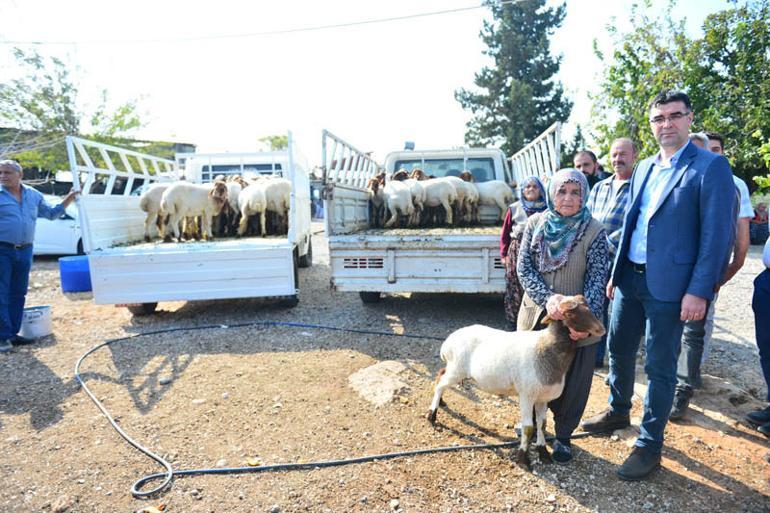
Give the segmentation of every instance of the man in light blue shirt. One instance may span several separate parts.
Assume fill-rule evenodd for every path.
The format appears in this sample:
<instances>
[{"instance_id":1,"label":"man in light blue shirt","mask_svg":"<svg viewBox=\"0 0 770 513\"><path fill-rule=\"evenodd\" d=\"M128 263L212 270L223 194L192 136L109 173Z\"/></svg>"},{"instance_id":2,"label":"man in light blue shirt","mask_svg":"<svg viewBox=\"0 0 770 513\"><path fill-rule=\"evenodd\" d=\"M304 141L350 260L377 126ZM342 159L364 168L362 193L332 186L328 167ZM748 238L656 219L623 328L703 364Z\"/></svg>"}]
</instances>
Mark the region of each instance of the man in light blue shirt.
<instances>
[{"instance_id":1,"label":"man in light blue shirt","mask_svg":"<svg viewBox=\"0 0 770 513\"><path fill-rule=\"evenodd\" d=\"M631 453L616 473L622 480L643 480L660 467L665 428L673 405L677 379L677 362L684 321L702 320L723 276L729 251L733 241L736 193L729 164L724 157L699 148L689 142L689 129L693 120L692 104L685 93L665 90L650 103L650 126L660 149L658 155L640 162L631 179L628 202L620 244L615 259L607 294L613 301L611 322L608 330L610 399L608 410L582 423L585 431L594 432L624 428L630 424L631 401L634 390L636 358L641 335L645 335L647 388L639 436Z\"/></svg>"},{"instance_id":2,"label":"man in light blue shirt","mask_svg":"<svg viewBox=\"0 0 770 513\"><path fill-rule=\"evenodd\" d=\"M41 216L52 220L59 217L64 213L64 209L74 200L77 192L70 192L58 206L52 207L46 204L41 193L22 184L22 168L17 162L3 159L0 163L0 352L9 352L13 346L34 342L18 335L22 317L32 261L32 245L34 237L36 219Z\"/></svg>"}]
</instances>

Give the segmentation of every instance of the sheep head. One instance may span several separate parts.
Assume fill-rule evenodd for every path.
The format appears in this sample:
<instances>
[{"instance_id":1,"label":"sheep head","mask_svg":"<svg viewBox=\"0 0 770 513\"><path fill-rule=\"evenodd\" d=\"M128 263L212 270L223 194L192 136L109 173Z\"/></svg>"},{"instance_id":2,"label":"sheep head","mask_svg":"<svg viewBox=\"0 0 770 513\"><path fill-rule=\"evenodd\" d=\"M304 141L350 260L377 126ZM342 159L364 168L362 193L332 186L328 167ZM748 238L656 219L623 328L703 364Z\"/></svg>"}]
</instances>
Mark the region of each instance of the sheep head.
<instances>
[{"instance_id":1,"label":"sheep head","mask_svg":"<svg viewBox=\"0 0 770 513\"><path fill-rule=\"evenodd\" d=\"M391 180L402 181L403 181L409 178L409 176L408 171L404 169L400 169L392 175Z\"/></svg>"},{"instance_id":2,"label":"sheep head","mask_svg":"<svg viewBox=\"0 0 770 513\"><path fill-rule=\"evenodd\" d=\"M595 336L603 336L606 331L601 321L595 317L591 311L585 298L583 295L577 295L564 297L558 307L563 316L567 326L576 331L583 332L587 332Z\"/></svg>"},{"instance_id":3,"label":"sheep head","mask_svg":"<svg viewBox=\"0 0 770 513\"><path fill-rule=\"evenodd\" d=\"M213 181L213 188L208 192L209 196L213 201L216 207L216 211L217 213L222 209L223 205L227 203L228 195L227 187L225 181Z\"/></svg>"},{"instance_id":4,"label":"sheep head","mask_svg":"<svg viewBox=\"0 0 770 513\"><path fill-rule=\"evenodd\" d=\"M411 174L411 178L420 181L427 180L428 178L427 176L422 169L416 168L414 168Z\"/></svg>"},{"instance_id":5,"label":"sheep head","mask_svg":"<svg viewBox=\"0 0 770 513\"><path fill-rule=\"evenodd\" d=\"M467 170L466 170L461 173L460 172L459 178L467 182L474 182L475 180L471 172Z\"/></svg>"},{"instance_id":6,"label":"sheep head","mask_svg":"<svg viewBox=\"0 0 770 513\"><path fill-rule=\"evenodd\" d=\"M378 191L381 184L378 178L374 177L369 180L367 184L367 188L371 191L376 194Z\"/></svg>"}]
</instances>

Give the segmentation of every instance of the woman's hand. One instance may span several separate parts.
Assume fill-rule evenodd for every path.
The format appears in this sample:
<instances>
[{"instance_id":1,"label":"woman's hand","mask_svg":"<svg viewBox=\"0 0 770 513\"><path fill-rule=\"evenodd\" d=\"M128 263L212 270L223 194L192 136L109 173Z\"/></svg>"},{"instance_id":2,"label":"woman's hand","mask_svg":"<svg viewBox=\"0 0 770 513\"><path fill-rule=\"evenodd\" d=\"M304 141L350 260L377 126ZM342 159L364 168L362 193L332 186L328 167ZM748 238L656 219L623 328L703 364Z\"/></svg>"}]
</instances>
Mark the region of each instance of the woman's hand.
<instances>
[{"instance_id":1,"label":"woman's hand","mask_svg":"<svg viewBox=\"0 0 770 513\"><path fill-rule=\"evenodd\" d=\"M546 310L550 318L554 320L563 320L564 318L563 314L559 309L559 305L565 296L558 294L553 294L547 301L546 306Z\"/></svg>"}]
</instances>

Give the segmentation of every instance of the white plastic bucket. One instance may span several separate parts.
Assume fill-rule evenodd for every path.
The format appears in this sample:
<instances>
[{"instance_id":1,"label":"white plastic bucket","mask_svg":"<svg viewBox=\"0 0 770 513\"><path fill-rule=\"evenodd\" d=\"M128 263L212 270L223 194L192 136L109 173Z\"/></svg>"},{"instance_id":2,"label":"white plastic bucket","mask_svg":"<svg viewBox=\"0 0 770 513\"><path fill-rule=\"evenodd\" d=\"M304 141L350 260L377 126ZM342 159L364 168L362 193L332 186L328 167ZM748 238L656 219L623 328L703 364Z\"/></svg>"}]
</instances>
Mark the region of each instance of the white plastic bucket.
<instances>
[{"instance_id":1,"label":"white plastic bucket","mask_svg":"<svg viewBox=\"0 0 770 513\"><path fill-rule=\"evenodd\" d=\"M51 306L36 306L30 307L24 309L23 314L20 335L25 338L36 339L52 334L52 329Z\"/></svg>"}]
</instances>

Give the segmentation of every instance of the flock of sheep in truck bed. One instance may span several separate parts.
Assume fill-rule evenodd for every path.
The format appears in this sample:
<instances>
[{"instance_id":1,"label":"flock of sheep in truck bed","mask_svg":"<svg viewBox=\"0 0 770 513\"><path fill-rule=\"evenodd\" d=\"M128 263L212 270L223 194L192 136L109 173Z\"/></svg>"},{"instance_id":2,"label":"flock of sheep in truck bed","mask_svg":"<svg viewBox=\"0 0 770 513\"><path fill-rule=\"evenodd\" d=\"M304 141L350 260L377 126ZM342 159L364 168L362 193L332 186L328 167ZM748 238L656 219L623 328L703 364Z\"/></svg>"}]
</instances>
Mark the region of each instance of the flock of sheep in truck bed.
<instances>
[{"instance_id":1,"label":"flock of sheep in truck bed","mask_svg":"<svg viewBox=\"0 0 770 513\"><path fill-rule=\"evenodd\" d=\"M288 231L288 217L292 184L289 180L273 175L256 176L245 178L239 175L225 177L220 175L212 183L196 184L185 181L152 184L140 197L140 207L145 213L145 241L152 241L155 226L158 235L166 242L194 239L209 240L214 237L286 235ZM466 171L457 176L430 178L420 169L415 169L410 173L403 169L396 172L386 181L384 172L370 179L367 188L369 193L371 226L377 228L444 226L471 226L480 224L479 209L481 205L496 206L500 210L499 221L503 220L507 207L514 199L512 188L500 179L475 184L472 173Z\"/></svg>"},{"instance_id":2,"label":"flock of sheep in truck bed","mask_svg":"<svg viewBox=\"0 0 770 513\"><path fill-rule=\"evenodd\" d=\"M475 183L473 176L469 171L465 171L458 176L429 177L420 169L413 169L410 175L404 168L395 172L386 182L384 173L379 174L369 180L367 187L369 193L371 226L376 228L443 226L476 225L480 224L479 207L484 204L500 208L499 221L503 220L508 206L513 200L514 196L511 187L503 181L497 180Z\"/></svg>"},{"instance_id":3,"label":"flock of sheep in truck bed","mask_svg":"<svg viewBox=\"0 0 770 513\"><path fill-rule=\"evenodd\" d=\"M180 243L183 239L208 240L214 237L284 235L288 234L288 214L290 206L291 181L272 175L257 176L246 178L236 175L226 178L220 175L213 182L205 184L195 184L185 181L153 184L140 198L140 208L146 213L145 226L145 240L149 242L152 238L153 226L157 227L158 235L166 242L172 242L172 234Z\"/></svg>"}]
</instances>

